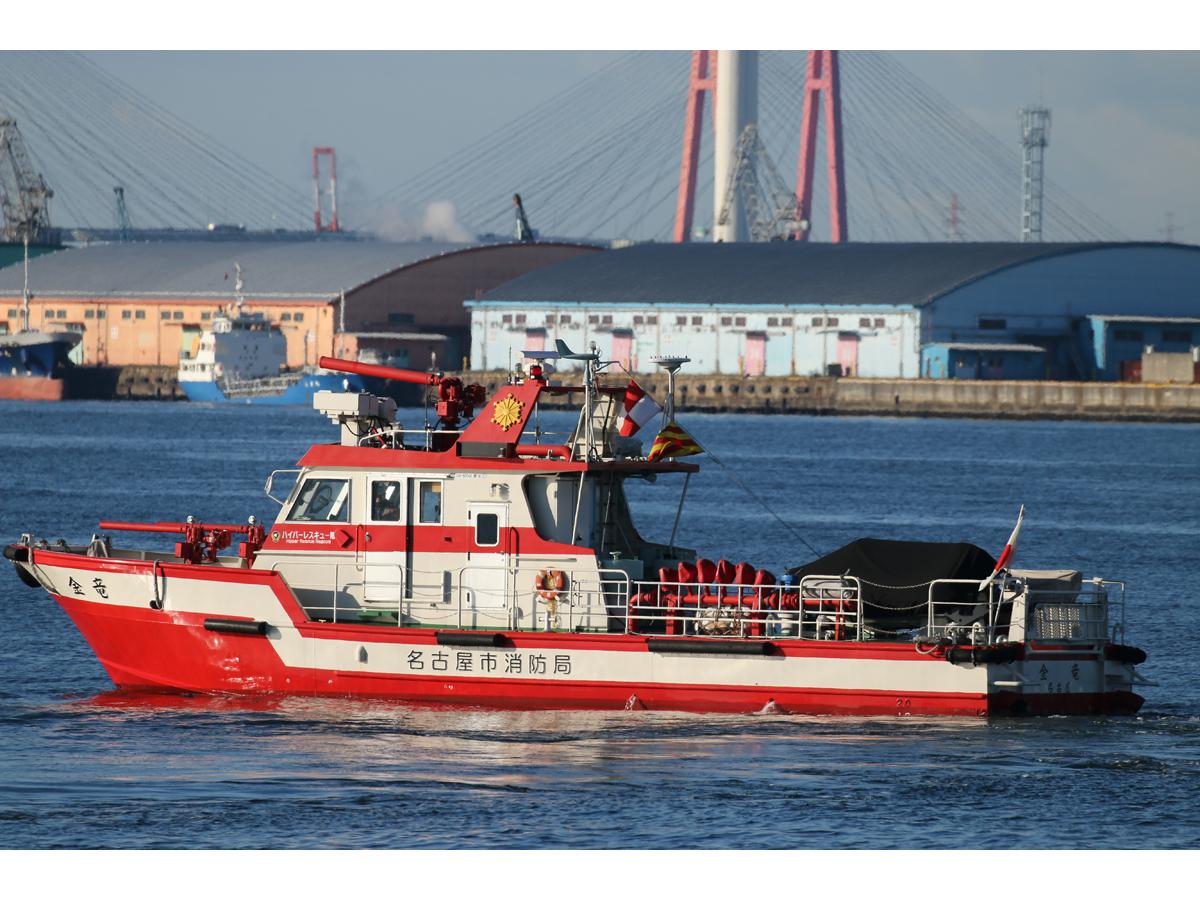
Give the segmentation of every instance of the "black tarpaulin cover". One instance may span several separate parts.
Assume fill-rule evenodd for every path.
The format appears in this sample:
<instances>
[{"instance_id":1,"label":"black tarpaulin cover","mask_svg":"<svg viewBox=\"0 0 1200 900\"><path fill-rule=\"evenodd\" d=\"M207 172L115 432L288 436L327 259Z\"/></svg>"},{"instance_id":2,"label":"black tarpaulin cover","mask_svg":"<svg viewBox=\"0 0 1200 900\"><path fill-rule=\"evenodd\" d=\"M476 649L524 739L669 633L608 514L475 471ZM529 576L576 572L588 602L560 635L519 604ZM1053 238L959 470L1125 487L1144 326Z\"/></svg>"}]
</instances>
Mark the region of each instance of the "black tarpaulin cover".
<instances>
[{"instance_id":1,"label":"black tarpaulin cover","mask_svg":"<svg viewBox=\"0 0 1200 900\"><path fill-rule=\"evenodd\" d=\"M810 563L787 570L797 581L808 575L853 575L861 580L864 620L894 628L919 626L925 622L929 582L936 579L984 579L993 571L996 561L990 554L974 544L901 541L863 538L852 542ZM938 588L935 599L940 604L944 601L959 601L966 612L976 605L977 589L969 585Z\"/></svg>"}]
</instances>

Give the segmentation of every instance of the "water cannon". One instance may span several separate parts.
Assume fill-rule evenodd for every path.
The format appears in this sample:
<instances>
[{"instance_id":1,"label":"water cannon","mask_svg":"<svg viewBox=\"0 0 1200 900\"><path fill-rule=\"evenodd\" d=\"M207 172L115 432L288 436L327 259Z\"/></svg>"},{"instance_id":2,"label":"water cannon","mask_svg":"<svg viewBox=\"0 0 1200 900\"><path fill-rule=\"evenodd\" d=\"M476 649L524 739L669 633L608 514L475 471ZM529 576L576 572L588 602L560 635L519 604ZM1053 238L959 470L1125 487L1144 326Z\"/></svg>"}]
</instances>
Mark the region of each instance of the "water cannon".
<instances>
[{"instance_id":1,"label":"water cannon","mask_svg":"<svg viewBox=\"0 0 1200 900\"><path fill-rule=\"evenodd\" d=\"M438 388L436 414L447 429L456 429L464 418L472 418L475 407L482 405L486 399L486 392L481 384L464 384L460 378L437 372L423 372L324 356L318 360L321 367L329 370Z\"/></svg>"}]
</instances>

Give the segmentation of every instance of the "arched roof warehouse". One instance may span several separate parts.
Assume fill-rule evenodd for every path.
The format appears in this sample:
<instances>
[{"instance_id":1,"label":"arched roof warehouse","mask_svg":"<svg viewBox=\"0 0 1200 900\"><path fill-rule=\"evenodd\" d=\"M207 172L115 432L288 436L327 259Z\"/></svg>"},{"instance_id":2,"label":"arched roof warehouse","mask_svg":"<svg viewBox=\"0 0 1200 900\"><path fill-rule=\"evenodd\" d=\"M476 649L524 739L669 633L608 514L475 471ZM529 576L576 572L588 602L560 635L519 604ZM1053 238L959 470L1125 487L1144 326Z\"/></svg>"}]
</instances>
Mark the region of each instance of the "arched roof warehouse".
<instances>
[{"instance_id":1,"label":"arched roof warehouse","mask_svg":"<svg viewBox=\"0 0 1200 900\"><path fill-rule=\"evenodd\" d=\"M363 241L263 242L259 241L117 243L66 249L30 261L30 285L36 304L63 306L68 323L82 316L84 306L155 304L172 309L170 322L199 327L202 309L211 310L234 300L239 266L244 299L295 321L284 309L301 304L331 306L345 293L345 332L435 332L451 339L444 351L454 359L465 350L470 320L463 301L545 265L603 249L594 245L563 243L462 244L431 242L394 243ZM100 314L94 311L86 325L87 362L171 364L178 356L178 341L161 338L157 314L127 321L117 340L105 339L95 326ZM311 343L321 352L333 352L332 335L337 312L308 339L303 333L313 320L309 315L301 328L288 326L289 363L312 361ZM23 291L23 266L0 268L0 301L18 302ZM156 331L154 342L130 340L125 332L139 329Z\"/></svg>"},{"instance_id":2,"label":"arched roof warehouse","mask_svg":"<svg viewBox=\"0 0 1200 900\"><path fill-rule=\"evenodd\" d=\"M1184 290L1183 278L1200 276L1200 248L1174 244L1142 243L1107 244L991 243L835 244L776 242L759 244L648 244L572 260L508 281L484 296L485 301L590 304L646 304L885 305L924 306L984 280L1021 269L1035 279L1040 272L1053 272L1060 289L1062 277L1073 278L1077 286L1089 281L1088 268L1102 267L1107 280L1127 272L1130 281L1153 277L1151 286L1176 292Z\"/></svg>"}]
</instances>

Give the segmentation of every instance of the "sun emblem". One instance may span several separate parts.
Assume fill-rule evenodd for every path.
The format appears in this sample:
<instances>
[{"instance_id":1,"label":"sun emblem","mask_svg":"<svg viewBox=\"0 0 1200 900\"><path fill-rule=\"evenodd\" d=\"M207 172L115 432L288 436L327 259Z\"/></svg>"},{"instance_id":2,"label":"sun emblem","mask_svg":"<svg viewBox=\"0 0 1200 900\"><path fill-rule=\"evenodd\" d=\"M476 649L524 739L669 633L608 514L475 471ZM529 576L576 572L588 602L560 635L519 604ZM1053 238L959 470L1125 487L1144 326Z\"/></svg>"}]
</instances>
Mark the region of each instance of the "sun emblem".
<instances>
[{"instance_id":1,"label":"sun emblem","mask_svg":"<svg viewBox=\"0 0 1200 900\"><path fill-rule=\"evenodd\" d=\"M495 403L491 420L495 424L499 425L502 430L506 431L520 420L523 403L517 400L511 392L509 395Z\"/></svg>"}]
</instances>

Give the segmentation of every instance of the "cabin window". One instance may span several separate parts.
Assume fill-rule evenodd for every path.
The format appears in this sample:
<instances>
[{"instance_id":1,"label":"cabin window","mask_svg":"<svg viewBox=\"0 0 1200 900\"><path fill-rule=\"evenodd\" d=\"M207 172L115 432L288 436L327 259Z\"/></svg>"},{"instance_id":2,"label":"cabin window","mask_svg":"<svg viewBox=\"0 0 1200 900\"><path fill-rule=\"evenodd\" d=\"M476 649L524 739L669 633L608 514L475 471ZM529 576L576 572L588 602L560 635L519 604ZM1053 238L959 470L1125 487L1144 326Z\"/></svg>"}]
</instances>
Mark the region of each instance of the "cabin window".
<instances>
[{"instance_id":1,"label":"cabin window","mask_svg":"<svg viewBox=\"0 0 1200 900\"><path fill-rule=\"evenodd\" d=\"M569 324L572 322L572 318L570 314L564 314L560 316L559 321L560 324Z\"/></svg>"},{"instance_id":2,"label":"cabin window","mask_svg":"<svg viewBox=\"0 0 1200 900\"><path fill-rule=\"evenodd\" d=\"M651 315L646 317L646 323L650 325L658 325L658 319L657 315Z\"/></svg>"},{"instance_id":3,"label":"cabin window","mask_svg":"<svg viewBox=\"0 0 1200 900\"><path fill-rule=\"evenodd\" d=\"M135 314L135 318L140 320L141 319L145 319L145 310L137 310Z\"/></svg>"},{"instance_id":4,"label":"cabin window","mask_svg":"<svg viewBox=\"0 0 1200 900\"><path fill-rule=\"evenodd\" d=\"M693 316L691 319L691 324L694 326L701 326L703 322L703 318L700 316Z\"/></svg>"},{"instance_id":5,"label":"cabin window","mask_svg":"<svg viewBox=\"0 0 1200 900\"><path fill-rule=\"evenodd\" d=\"M373 481L371 485L371 520L379 522L400 522L400 483L395 481Z\"/></svg>"},{"instance_id":6,"label":"cabin window","mask_svg":"<svg viewBox=\"0 0 1200 900\"><path fill-rule=\"evenodd\" d=\"M811 325L815 327L819 327L823 325L824 321L823 317L818 316L811 319Z\"/></svg>"},{"instance_id":7,"label":"cabin window","mask_svg":"<svg viewBox=\"0 0 1200 900\"><path fill-rule=\"evenodd\" d=\"M476 516L475 540L476 546L497 546L499 542L499 532L498 515L494 513L481 513Z\"/></svg>"},{"instance_id":8,"label":"cabin window","mask_svg":"<svg viewBox=\"0 0 1200 900\"><path fill-rule=\"evenodd\" d=\"M729 316L722 316L720 319L720 324L723 326L728 326L732 325L733 319Z\"/></svg>"},{"instance_id":9,"label":"cabin window","mask_svg":"<svg viewBox=\"0 0 1200 900\"><path fill-rule=\"evenodd\" d=\"M688 320L686 316L677 316L675 325L680 326L685 326Z\"/></svg>"},{"instance_id":10,"label":"cabin window","mask_svg":"<svg viewBox=\"0 0 1200 900\"><path fill-rule=\"evenodd\" d=\"M292 314L289 312L285 312L280 315L281 321L292 321Z\"/></svg>"},{"instance_id":11,"label":"cabin window","mask_svg":"<svg viewBox=\"0 0 1200 900\"><path fill-rule=\"evenodd\" d=\"M19 310L15 308L9 308L8 313L8 318L17 318L19 314Z\"/></svg>"},{"instance_id":12,"label":"cabin window","mask_svg":"<svg viewBox=\"0 0 1200 900\"><path fill-rule=\"evenodd\" d=\"M741 316L735 318L734 323L736 327L746 327L746 318Z\"/></svg>"},{"instance_id":13,"label":"cabin window","mask_svg":"<svg viewBox=\"0 0 1200 900\"><path fill-rule=\"evenodd\" d=\"M201 321L211 321L211 312L201 312Z\"/></svg>"},{"instance_id":14,"label":"cabin window","mask_svg":"<svg viewBox=\"0 0 1200 900\"><path fill-rule=\"evenodd\" d=\"M885 318L875 318L873 323L875 328L881 328L885 326Z\"/></svg>"},{"instance_id":15,"label":"cabin window","mask_svg":"<svg viewBox=\"0 0 1200 900\"><path fill-rule=\"evenodd\" d=\"M779 323L779 317L768 317L767 322L767 327L778 327Z\"/></svg>"},{"instance_id":16,"label":"cabin window","mask_svg":"<svg viewBox=\"0 0 1200 900\"><path fill-rule=\"evenodd\" d=\"M781 320L781 327L792 327L793 323L793 317L783 317Z\"/></svg>"},{"instance_id":17,"label":"cabin window","mask_svg":"<svg viewBox=\"0 0 1200 900\"><path fill-rule=\"evenodd\" d=\"M174 320L181 320L185 317L183 311L175 311L172 316Z\"/></svg>"},{"instance_id":18,"label":"cabin window","mask_svg":"<svg viewBox=\"0 0 1200 900\"><path fill-rule=\"evenodd\" d=\"M868 317L860 317L859 322L859 327L864 328L871 328L871 319Z\"/></svg>"},{"instance_id":19,"label":"cabin window","mask_svg":"<svg viewBox=\"0 0 1200 900\"><path fill-rule=\"evenodd\" d=\"M304 319L304 312L296 312L293 316L293 320L297 322L302 322Z\"/></svg>"},{"instance_id":20,"label":"cabin window","mask_svg":"<svg viewBox=\"0 0 1200 900\"><path fill-rule=\"evenodd\" d=\"M161 320L170 320L170 311L164 310L161 313Z\"/></svg>"},{"instance_id":21,"label":"cabin window","mask_svg":"<svg viewBox=\"0 0 1200 900\"><path fill-rule=\"evenodd\" d=\"M419 520L420 524L440 524L442 520L442 508L441 504L442 490L442 482L420 482L419 493L420 503Z\"/></svg>"},{"instance_id":22,"label":"cabin window","mask_svg":"<svg viewBox=\"0 0 1200 900\"><path fill-rule=\"evenodd\" d=\"M293 506L288 520L295 521L349 522L349 479L311 478L305 481Z\"/></svg>"}]
</instances>

